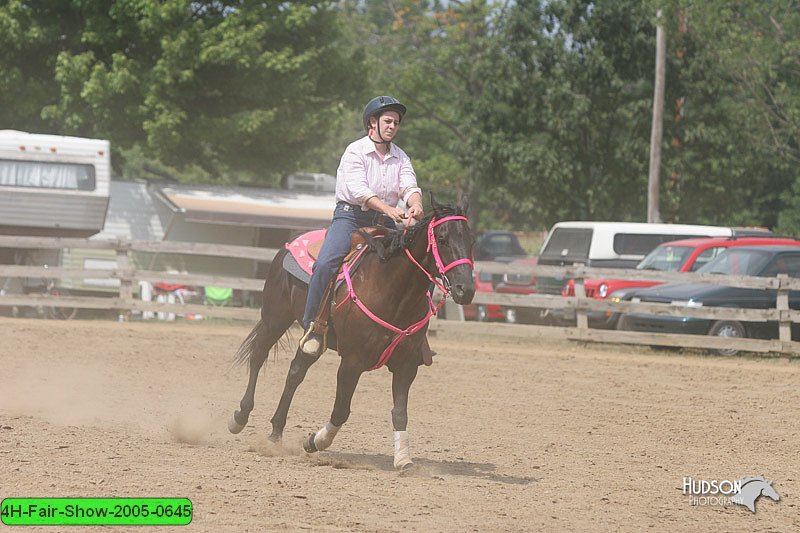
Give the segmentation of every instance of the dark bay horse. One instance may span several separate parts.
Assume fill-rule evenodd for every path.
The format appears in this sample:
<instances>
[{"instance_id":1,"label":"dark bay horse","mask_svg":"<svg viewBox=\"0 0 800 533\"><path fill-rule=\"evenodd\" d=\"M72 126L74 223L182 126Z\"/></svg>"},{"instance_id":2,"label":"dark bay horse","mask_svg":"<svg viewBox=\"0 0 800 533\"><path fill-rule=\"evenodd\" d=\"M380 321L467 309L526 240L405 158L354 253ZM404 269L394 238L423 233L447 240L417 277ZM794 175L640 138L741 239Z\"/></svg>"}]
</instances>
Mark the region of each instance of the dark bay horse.
<instances>
[{"instance_id":1,"label":"dark bay horse","mask_svg":"<svg viewBox=\"0 0 800 533\"><path fill-rule=\"evenodd\" d=\"M434 280L460 304L470 304L475 290L472 269L473 238L466 218L467 200L465 196L455 208L439 204L431 197L433 213L415 225L379 238L368 238L369 248L348 284L343 283L335 290L332 320L338 341L334 348L340 355L335 401L330 420L318 431L309 435L303 444L306 452L315 452L329 447L339 429L349 418L351 401L361 374L377 366L391 344L397 345L386 364L393 375L392 384L393 404L392 415L395 445L394 466L400 470L411 466L407 428L408 393L422 359L422 348L433 307L428 290ZM231 433L239 433L246 424L254 405L254 396L258 374L272 347L295 321L301 322L308 286L283 268L284 248L273 260L264 286L260 320L239 348L237 362L249 361L249 381L244 395L228 426ZM278 442L282 436L293 396L309 368L319 357L305 354L298 348L290 366L281 398L272 419L271 441ZM384 322L402 332L398 333L378 321Z\"/></svg>"}]
</instances>

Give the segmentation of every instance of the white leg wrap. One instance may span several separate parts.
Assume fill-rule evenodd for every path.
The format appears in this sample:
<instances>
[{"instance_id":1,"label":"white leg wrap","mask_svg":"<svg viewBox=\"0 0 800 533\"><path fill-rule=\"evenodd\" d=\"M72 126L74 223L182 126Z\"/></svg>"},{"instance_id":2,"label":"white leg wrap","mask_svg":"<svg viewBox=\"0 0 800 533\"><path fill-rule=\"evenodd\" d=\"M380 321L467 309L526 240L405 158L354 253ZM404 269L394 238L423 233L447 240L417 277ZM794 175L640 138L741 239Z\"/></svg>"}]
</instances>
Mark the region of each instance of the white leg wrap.
<instances>
[{"instance_id":1,"label":"white leg wrap","mask_svg":"<svg viewBox=\"0 0 800 533\"><path fill-rule=\"evenodd\" d=\"M330 421L314 435L314 444L317 450L321 451L329 447L332 443L341 426L335 426Z\"/></svg>"},{"instance_id":2,"label":"white leg wrap","mask_svg":"<svg viewBox=\"0 0 800 533\"><path fill-rule=\"evenodd\" d=\"M407 431L394 431L394 466L396 469L400 469L412 463L410 454L409 435Z\"/></svg>"}]
</instances>

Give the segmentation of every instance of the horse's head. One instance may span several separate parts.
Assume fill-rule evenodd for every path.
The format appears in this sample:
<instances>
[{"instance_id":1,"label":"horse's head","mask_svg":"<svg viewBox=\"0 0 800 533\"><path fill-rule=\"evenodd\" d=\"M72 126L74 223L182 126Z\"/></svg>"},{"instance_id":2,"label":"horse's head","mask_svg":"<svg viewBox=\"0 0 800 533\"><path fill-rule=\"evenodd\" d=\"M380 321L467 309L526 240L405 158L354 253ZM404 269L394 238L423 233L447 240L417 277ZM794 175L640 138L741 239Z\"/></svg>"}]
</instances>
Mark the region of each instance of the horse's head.
<instances>
[{"instance_id":1,"label":"horse's head","mask_svg":"<svg viewBox=\"0 0 800 533\"><path fill-rule=\"evenodd\" d=\"M429 247L436 263L437 269L446 286L450 290L455 302L462 305L471 304L475 291L473 272L472 252L474 241L466 216L468 208L468 200L467 196L462 196L455 208L439 204L431 195L431 203L434 213L428 228Z\"/></svg>"},{"instance_id":2,"label":"horse's head","mask_svg":"<svg viewBox=\"0 0 800 533\"><path fill-rule=\"evenodd\" d=\"M770 498L775 501L779 501L780 497L776 490L772 486L772 482L765 480L764 484L761 488L761 494Z\"/></svg>"},{"instance_id":3,"label":"horse's head","mask_svg":"<svg viewBox=\"0 0 800 533\"><path fill-rule=\"evenodd\" d=\"M739 480L740 488L739 493L731 497L732 503L745 506L752 512L755 512L755 508L756 500L762 495L770 498L775 501L779 501L780 497L772 485L771 481L767 480L762 476L748 476Z\"/></svg>"}]
</instances>

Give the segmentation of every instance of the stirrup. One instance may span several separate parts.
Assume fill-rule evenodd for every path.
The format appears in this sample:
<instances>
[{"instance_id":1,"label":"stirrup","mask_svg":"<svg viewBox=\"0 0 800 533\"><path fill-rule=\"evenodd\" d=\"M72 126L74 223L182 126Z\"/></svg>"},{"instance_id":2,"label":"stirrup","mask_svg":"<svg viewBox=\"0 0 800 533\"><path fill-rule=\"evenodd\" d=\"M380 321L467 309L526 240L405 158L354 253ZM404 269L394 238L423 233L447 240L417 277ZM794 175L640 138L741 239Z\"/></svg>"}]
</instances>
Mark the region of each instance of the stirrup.
<instances>
[{"instance_id":1,"label":"stirrup","mask_svg":"<svg viewBox=\"0 0 800 533\"><path fill-rule=\"evenodd\" d=\"M315 333L315 324L312 320L309 327L301 339L299 345L302 352L308 355L315 356L320 356L327 348L326 339L327 341L327 331L323 334Z\"/></svg>"}]
</instances>

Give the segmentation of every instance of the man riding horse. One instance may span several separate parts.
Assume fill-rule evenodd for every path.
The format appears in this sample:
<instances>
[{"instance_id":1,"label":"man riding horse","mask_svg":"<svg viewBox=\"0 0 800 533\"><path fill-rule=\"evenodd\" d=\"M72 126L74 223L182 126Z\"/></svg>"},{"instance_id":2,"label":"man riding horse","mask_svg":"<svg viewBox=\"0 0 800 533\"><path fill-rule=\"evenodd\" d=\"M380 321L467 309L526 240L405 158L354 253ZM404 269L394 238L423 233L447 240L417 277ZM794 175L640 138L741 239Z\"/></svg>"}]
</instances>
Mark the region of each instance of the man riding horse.
<instances>
[{"instance_id":1,"label":"man riding horse","mask_svg":"<svg viewBox=\"0 0 800 533\"><path fill-rule=\"evenodd\" d=\"M309 286L306 282L308 261L300 265L297 257L306 258L312 232L300 236L278 252L269 268L262 293L261 318L237 351L237 362L250 364L247 388L227 427L233 433L241 432L252 413L259 371L269 351L296 320L307 329L291 362L282 393L273 417L270 441L281 442L294 393L326 347L325 328L330 317L336 318L336 342L330 346L340 354L335 399L331 415L323 427L303 440L303 448L310 453L327 449L349 416L353 394L362 374L385 366L392 374L394 464L399 470L412 467L407 413L409 392L420 364L431 364L431 354L426 335L429 321L444 302L434 305L429 288L436 284L444 295L463 305L471 302L475 292L472 255L474 241L467 217L468 199L462 196L456 206L441 204L431 196L430 214L423 216L420 191L408 156L391 142L407 109L391 96L380 96L368 102L362 117L368 135L350 145L342 157L337 176L336 204L333 219L313 268ZM365 230L356 235L363 240L358 257L342 266L344 283L336 287L333 282L344 257L350 251L352 234L363 227L384 225L388 228L380 235ZM419 223L396 229L397 222L419 218ZM396 207L402 198L409 212Z\"/></svg>"},{"instance_id":2,"label":"man riding horse","mask_svg":"<svg viewBox=\"0 0 800 533\"><path fill-rule=\"evenodd\" d=\"M309 355L320 355L325 348L326 320L319 320L325 313L329 298L326 290L350 249L352 234L360 228L381 225L393 228L406 217L423 218L422 196L409 156L393 142L407 108L392 96L378 96L369 101L363 111L362 119L367 135L349 145L342 156L337 172L336 191L336 205L331 223L312 271L303 319L304 335L300 342L301 351ZM397 207L401 198L408 208L407 213ZM426 342L425 347L426 362L430 362L430 350Z\"/></svg>"}]
</instances>

